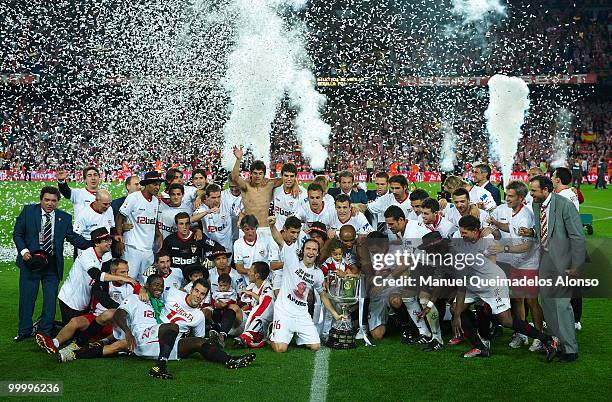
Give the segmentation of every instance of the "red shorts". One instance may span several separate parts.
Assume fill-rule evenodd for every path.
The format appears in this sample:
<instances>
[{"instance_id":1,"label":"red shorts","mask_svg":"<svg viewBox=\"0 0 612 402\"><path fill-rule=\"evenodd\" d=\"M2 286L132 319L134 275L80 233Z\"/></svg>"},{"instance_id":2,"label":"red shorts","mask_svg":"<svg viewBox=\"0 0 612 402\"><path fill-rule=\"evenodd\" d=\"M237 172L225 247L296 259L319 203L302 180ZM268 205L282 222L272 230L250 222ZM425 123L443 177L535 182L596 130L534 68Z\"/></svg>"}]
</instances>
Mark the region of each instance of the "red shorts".
<instances>
[{"instance_id":1,"label":"red shorts","mask_svg":"<svg viewBox=\"0 0 612 402\"><path fill-rule=\"evenodd\" d=\"M531 285L526 283L523 285L513 285L511 288L511 297L520 298L536 298L538 294L539 288L537 284L538 270L518 269L512 266L510 273L510 279L514 282L523 279L522 283L531 280L533 284Z\"/></svg>"},{"instance_id":2,"label":"red shorts","mask_svg":"<svg viewBox=\"0 0 612 402\"><path fill-rule=\"evenodd\" d=\"M105 325L99 333L94 336L91 340L97 340L106 338L111 335L113 334L113 326L111 325ZM86 314L81 316L87 319L90 325L94 320L95 320L97 316L92 313L88 313Z\"/></svg>"}]
</instances>

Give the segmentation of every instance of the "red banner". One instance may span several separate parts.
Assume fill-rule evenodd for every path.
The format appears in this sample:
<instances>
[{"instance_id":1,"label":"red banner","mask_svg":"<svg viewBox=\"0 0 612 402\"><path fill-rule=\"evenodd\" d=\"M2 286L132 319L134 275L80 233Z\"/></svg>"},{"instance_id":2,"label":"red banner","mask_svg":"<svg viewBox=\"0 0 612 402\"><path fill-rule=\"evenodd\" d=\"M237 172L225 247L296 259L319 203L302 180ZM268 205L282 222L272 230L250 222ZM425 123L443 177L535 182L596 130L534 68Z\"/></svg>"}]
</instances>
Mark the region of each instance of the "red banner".
<instances>
[{"instance_id":1,"label":"red banner","mask_svg":"<svg viewBox=\"0 0 612 402\"><path fill-rule=\"evenodd\" d=\"M403 77L398 79L398 86L486 86L490 77L486 76L469 76L463 77L443 76L441 77ZM562 74L558 75L539 75L517 76L522 79L529 85L567 85L590 84L594 84L598 81L596 74L577 74L571 75Z\"/></svg>"},{"instance_id":2,"label":"red banner","mask_svg":"<svg viewBox=\"0 0 612 402\"><path fill-rule=\"evenodd\" d=\"M397 173L407 177L408 181L413 182L440 182L442 173L429 171L423 172L401 172ZM25 171L0 170L0 181L25 181L27 177ZM56 175L55 170L40 170L38 171L30 171L30 180L35 181L56 181ZM127 171L118 170L112 172L112 181L123 181L134 173ZM297 179L302 182L314 181L315 175L311 172L301 171L297 173ZM511 180L520 180L526 182L528 177L526 172L514 172L511 176ZM364 182L368 179L366 173L354 173L355 182ZM82 171L76 171L69 176L71 181L82 181ZM491 182L497 182L501 181L501 173L494 171L491 175ZM183 171L183 177L186 182L191 179L191 171ZM588 173L589 181L596 181L597 174L593 173ZM249 177L249 172L242 172L242 175L245 179ZM212 179L212 172L207 172L208 179ZM271 172L269 177L275 177L275 172ZM327 173L327 179L332 180L331 176ZM102 178L105 178L104 173L102 173ZM142 177L143 173L138 175ZM606 182L608 180L606 175Z\"/></svg>"}]
</instances>

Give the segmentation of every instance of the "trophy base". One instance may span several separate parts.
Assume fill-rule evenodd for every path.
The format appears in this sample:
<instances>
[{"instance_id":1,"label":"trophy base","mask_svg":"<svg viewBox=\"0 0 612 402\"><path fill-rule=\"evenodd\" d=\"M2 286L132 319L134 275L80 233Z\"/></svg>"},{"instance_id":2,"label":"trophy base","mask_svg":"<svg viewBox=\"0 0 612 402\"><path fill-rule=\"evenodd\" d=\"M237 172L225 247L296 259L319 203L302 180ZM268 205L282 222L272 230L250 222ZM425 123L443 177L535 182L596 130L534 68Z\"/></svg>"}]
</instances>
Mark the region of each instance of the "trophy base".
<instances>
[{"instance_id":1,"label":"trophy base","mask_svg":"<svg viewBox=\"0 0 612 402\"><path fill-rule=\"evenodd\" d=\"M353 330L332 328L330 330L328 338L326 344L327 347L335 349L351 349L356 348L355 337Z\"/></svg>"}]
</instances>

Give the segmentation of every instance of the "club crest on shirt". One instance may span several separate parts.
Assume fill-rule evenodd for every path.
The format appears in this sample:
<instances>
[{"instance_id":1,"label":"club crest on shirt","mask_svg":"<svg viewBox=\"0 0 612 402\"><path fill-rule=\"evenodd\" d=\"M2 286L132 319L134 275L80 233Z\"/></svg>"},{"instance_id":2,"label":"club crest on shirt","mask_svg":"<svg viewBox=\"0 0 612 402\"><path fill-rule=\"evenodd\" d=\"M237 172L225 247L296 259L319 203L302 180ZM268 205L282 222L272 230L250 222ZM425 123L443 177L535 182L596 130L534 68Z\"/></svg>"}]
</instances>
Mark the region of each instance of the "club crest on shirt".
<instances>
[{"instance_id":1,"label":"club crest on shirt","mask_svg":"<svg viewBox=\"0 0 612 402\"><path fill-rule=\"evenodd\" d=\"M262 256L263 257L265 253L264 250L260 250L259 252L260 256Z\"/></svg>"},{"instance_id":2,"label":"club crest on shirt","mask_svg":"<svg viewBox=\"0 0 612 402\"><path fill-rule=\"evenodd\" d=\"M197 249L197 244L193 243L190 246L191 251L192 253L196 253Z\"/></svg>"}]
</instances>

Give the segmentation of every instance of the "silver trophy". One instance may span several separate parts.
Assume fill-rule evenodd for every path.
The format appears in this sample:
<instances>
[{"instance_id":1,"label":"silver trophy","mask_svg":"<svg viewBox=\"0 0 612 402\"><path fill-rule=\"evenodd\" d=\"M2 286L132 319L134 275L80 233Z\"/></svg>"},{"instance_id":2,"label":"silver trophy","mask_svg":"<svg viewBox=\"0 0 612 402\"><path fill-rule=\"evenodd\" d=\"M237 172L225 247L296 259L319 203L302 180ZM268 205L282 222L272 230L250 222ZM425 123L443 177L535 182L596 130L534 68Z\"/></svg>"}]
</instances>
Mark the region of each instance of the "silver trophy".
<instances>
[{"instance_id":1,"label":"silver trophy","mask_svg":"<svg viewBox=\"0 0 612 402\"><path fill-rule=\"evenodd\" d=\"M342 318L334 323L330 330L326 345L331 348L338 349L351 349L356 347L355 340L355 335L352 325L349 312L350 307L358 302L361 295L360 277L341 277L335 272L329 272L326 278L326 285L329 297L335 302L336 306L340 306Z\"/></svg>"}]
</instances>

